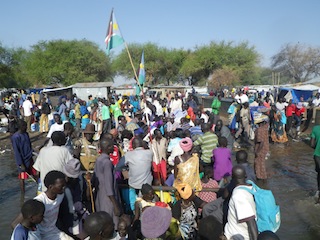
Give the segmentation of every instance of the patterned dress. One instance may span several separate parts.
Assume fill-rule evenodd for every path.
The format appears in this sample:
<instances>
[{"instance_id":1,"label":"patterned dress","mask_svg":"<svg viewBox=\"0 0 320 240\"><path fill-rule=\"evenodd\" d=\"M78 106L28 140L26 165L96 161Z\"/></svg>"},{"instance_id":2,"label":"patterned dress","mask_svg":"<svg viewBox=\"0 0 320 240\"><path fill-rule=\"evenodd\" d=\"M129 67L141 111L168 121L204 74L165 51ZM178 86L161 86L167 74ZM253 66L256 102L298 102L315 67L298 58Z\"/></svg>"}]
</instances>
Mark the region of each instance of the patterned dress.
<instances>
[{"instance_id":1,"label":"patterned dress","mask_svg":"<svg viewBox=\"0 0 320 240\"><path fill-rule=\"evenodd\" d=\"M202 187L201 185L201 181L199 175L199 159L197 155L198 154L193 154L187 161L183 162L183 161L180 157L181 162L177 165L178 170L178 174L175 180L173 185L174 187L178 184L182 183L186 183L190 185L192 189L196 190L197 191L201 191Z\"/></svg>"},{"instance_id":2,"label":"patterned dress","mask_svg":"<svg viewBox=\"0 0 320 240\"><path fill-rule=\"evenodd\" d=\"M274 120L272 125L271 138L273 142L278 143L284 143L288 142L288 140L285 129L285 126L283 122L282 118L286 117L279 112L278 112L274 114Z\"/></svg>"},{"instance_id":3,"label":"patterned dress","mask_svg":"<svg viewBox=\"0 0 320 240\"><path fill-rule=\"evenodd\" d=\"M265 158L269 150L269 143L268 128L268 124L262 124L255 132L255 144L262 144L262 148L261 149L256 155L254 162L254 167L257 179L267 179L267 173L265 163Z\"/></svg>"},{"instance_id":4,"label":"patterned dress","mask_svg":"<svg viewBox=\"0 0 320 240\"><path fill-rule=\"evenodd\" d=\"M217 194L214 192L200 192L199 194L199 198L206 202L211 202L217 199ZM201 182L202 188L219 188L219 185L216 180L210 179L209 180L207 183Z\"/></svg>"}]
</instances>

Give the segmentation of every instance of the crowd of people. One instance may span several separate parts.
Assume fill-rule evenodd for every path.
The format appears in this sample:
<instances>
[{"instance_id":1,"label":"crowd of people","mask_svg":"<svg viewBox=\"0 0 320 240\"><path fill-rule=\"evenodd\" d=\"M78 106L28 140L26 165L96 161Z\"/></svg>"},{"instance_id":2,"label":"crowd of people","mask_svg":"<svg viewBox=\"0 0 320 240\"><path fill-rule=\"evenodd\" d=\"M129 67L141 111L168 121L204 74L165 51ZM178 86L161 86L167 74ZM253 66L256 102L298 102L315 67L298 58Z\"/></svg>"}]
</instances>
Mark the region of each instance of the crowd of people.
<instances>
[{"instance_id":1,"label":"crowd of people","mask_svg":"<svg viewBox=\"0 0 320 240\"><path fill-rule=\"evenodd\" d=\"M20 101L20 107L12 107L8 113L13 150L19 173L21 191L25 192L24 183L25 179L32 177L38 182L38 195L32 200L26 201L22 207L21 213L12 224L14 229L12 239L167 239L279 239L272 231L258 232L256 208L253 196L241 188L253 189L245 180L265 181L268 177L265 161L270 154L269 143L286 143L290 136L294 139L298 139L301 125L306 114L305 129L312 120L313 106L320 106L319 93L307 108L303 101L295 104L281 99L276 101L270 93L259 94L253 99L243 91L238 92L228 110L229 121L221 116L221 95L214 96L210 110L205 111L194 94L171 93L164 97L157 95L129 96L119 96L112 94L103 98L94 98L91 94L85 102L74 95L70 98L62 96L58 106L52 106L47 96L41 94L38 105L33 104L33 96L24 96L25 100ZM32 124L40 122L38 131L46 134L46 139L40 149L33 149L28 132L32 131ZM254 167L248 163L248 151L254 151ZM319 131L312 135L314 140L320 137ZM319 144L315 141L315 147L320 148Z\"/></svg>"}]
</instances>

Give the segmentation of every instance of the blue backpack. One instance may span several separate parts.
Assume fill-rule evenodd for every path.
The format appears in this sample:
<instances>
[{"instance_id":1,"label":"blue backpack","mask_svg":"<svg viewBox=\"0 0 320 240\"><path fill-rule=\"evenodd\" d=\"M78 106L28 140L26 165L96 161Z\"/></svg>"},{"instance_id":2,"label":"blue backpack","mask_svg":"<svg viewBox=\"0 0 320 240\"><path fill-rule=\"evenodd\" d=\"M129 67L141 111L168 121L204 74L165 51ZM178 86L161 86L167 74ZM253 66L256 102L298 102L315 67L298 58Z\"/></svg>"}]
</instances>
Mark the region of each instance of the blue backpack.
<instances>
[{"instance_id":1,"label":"blue backpack","mask_svg":"<svg viewBox=\"0 0 320 240\"><path fill-rule=\"evenodd\" d=\"M279 228L281 223L280 212L280 208L276 203L272 191L259 188L255 183L247 179L247 183L252 185L253 186L252 190L245 187L240 187L240 188L245 190L252 194L254 198L256 206L257 218L257 223L258 231L261 232L268 230L274 232L276 232Z\"/></svg>"}]
</instances>

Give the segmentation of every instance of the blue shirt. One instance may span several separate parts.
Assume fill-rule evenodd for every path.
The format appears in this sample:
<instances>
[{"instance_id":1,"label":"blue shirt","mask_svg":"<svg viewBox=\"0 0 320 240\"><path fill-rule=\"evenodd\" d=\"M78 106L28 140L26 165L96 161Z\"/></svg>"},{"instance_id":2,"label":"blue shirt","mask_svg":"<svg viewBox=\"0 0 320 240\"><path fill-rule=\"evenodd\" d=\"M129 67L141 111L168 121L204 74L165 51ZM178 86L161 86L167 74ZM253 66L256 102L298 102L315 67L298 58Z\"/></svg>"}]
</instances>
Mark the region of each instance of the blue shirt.
<instances>
[{"instance_id":1,"label":"blue shirt","mask_svg":"<svg viewBox=\"0 0 320 240\"><path fill-rule=\"evenodd\" d=\"M11 140L14 152L14 155L16 163L18 166L24 164L26 168L29 168L31 163L32 156L32 152L33 152L30 139L28 133L24 133L16 132L16 133L12 135Z\"/></svg>"},{"instance_id":2,"label":"blue shirt","mask_svg":"<svg viewBox=\"0 0 320 240\"><path fill-rule=\"evenodd\" d=\"M86 106L82 106L81 104L80 108L81 116L83 116L87 114L90 114Z\"/></svg>"},{"instance_id":3,"label":"blue shirt","mask_svg":"<svg viewBox=\"0 0 320 240\"><path fill-rule=\"evenodd\" d=\"M61 117L64 116L65 116L65 111L67 107L66 106L64 103L62 103L59 108L59 112L58 112Z\"/></svg>"},{"instance_id":4,"label":"blue shirt","mask_svg":"<svg viewBox=\"0 0 320 240\"><path fill-rule=\"evenodd\" d=\"M20 224L19 224L15 227L10 240L28 240L28 237L29 229L26 228Z\"/></svg>"},{"instance_id":5,"label":"blue shirt","mask_svg":"<svg viewBox=\"0 0 320 240\"><path fill-rule=\"evenodd\" d=\"M133 112L136 113L139 109L140 111L140 108L139 101L135 101L134 100L130 101L130 102L133 107Z\"/></svg>"},{"instance_id":6,"label":"blue shirt","mask_svg":"<svg viewBox=\"0 0 320 240\"><path fill-rule=\"evenodd\" d=\"M192 137L195 135L203 135L203 133L201 129L201 126L193 126L195 127L191 127L189 130Z\"/></svg>"}]
</instances>

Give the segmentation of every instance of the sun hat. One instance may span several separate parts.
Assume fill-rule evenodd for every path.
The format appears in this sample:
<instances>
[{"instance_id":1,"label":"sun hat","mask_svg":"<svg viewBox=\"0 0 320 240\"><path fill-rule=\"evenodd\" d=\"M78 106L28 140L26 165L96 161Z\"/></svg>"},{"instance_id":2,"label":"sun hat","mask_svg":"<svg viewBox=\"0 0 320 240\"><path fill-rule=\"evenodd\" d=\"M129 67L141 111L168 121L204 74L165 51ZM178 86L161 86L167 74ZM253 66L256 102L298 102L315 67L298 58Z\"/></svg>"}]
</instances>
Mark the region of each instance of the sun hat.
<instances>
[{"instance_id":1,"label":"sun hat","mask_svg":"<svg viewBox=\"0 0 320 240\"><path fill-rule=\"evenodd\" d=\"M175 184L175 187L180 195L181 198L184 199L189 199L191 197L192 193L192 189L190 185L186 183L177 183L179 184Z\"/></svg>"},{"instance_id":2,"label":"sun hat","mask_svg":"<svg viewBox=\"0 0 320 240\"><path fill-rule=\"evenodd\" d=\"M81 166L80 161L78 159L74 158L72 159L70 159L63 168L63 171L66 176L72 178L78 178L81 172L80 168Z\"/></svg>"},{"instance_id":3,"label":"sun hat","mask_svg":"<svg viewBox=\"0 0 320 240\"><path fill-rule=\"evenodd\" d=\"M189 152L192 148L192 140L188 137L181 139L179 143L179 144L181 148L184 152Z\"/></svg>"},{"instance_id":4,"label":"sun hat","mask_svg":"<svg viewBox=\"0 0 320 240\"><path fill-rule=\"evenodd\" d=\"M84 133L95 133L95 125L90 123L88 123L85 128L83 132Z\"/></svg>"},{"instance_id":5,"label":"sun hat","mask_svg":"<svg viewBox=\"0 0 320 240\"><path fill-rule=\"evenodd\" d=\"M144 237L147 238L157 238L164 234L170 226L172 215L171 211L169 209L157 206L152 206L154 207L148 207L143 210L141 217L141 231Z\"/></svg>"}]
</instances>

